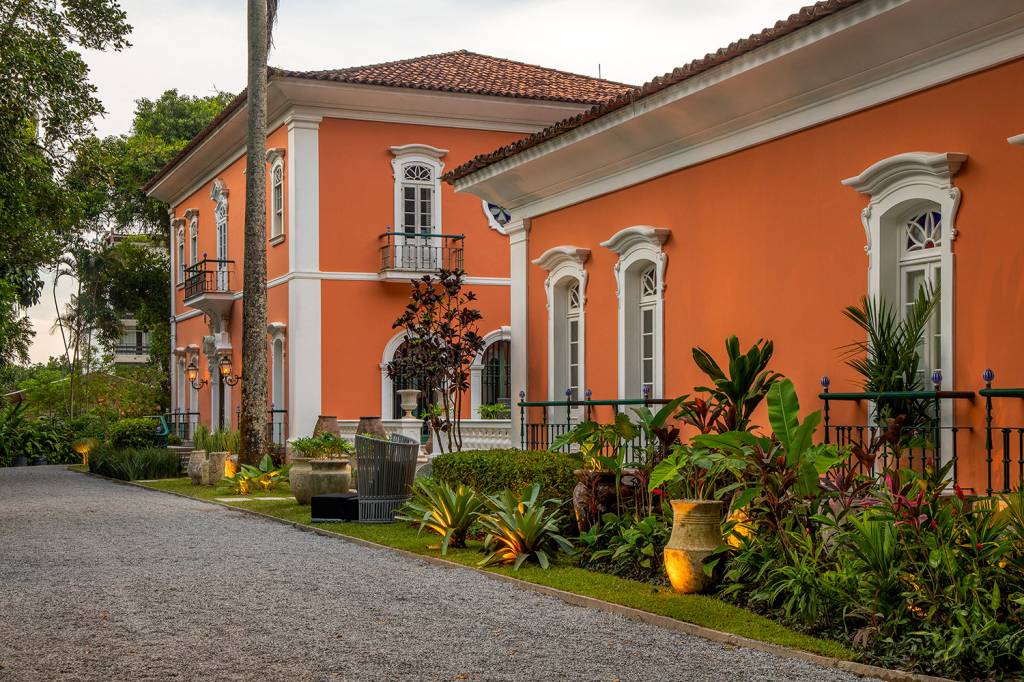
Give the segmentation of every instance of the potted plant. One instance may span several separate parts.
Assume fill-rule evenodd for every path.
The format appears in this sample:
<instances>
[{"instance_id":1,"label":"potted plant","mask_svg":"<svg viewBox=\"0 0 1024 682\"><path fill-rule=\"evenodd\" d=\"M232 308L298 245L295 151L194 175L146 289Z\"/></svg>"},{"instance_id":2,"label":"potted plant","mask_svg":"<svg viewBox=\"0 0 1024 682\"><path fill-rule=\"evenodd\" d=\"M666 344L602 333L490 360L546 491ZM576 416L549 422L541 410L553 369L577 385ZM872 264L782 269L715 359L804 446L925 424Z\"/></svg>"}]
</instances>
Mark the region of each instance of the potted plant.
<instances>
[{"instance_id":1,"label":"potted plant","mask_svg":"<svg viewBox=\"0 0 1024 682\"><path fill-rule=\"evenodd\" d=\"M308 505L314 495L347 492L350 486L352 475L349 457L354 451L352 444L338 436L327 431L318 435L293 440L290 445L297 456L292 456L289 477L292 492L299 504Z\"/></svg>"},{"instance_id":2,"label":"potted plant","mask_svg":"<svg viewBox=\"0 0 1024 682\"><path fill-rule=\"evenodd\" d=\"M648 491L660 490L669 494L673 517L671 536L664 550L664 563L670 582L678 593L694 593L704 591L710 581L704 570L704 560L722 544L722 522L724 503L720 497L734 487L728 483L743 466L742 460L699 445L679 444L672 447L667 456L652 469Z\"/></svg>"}]
</instances>

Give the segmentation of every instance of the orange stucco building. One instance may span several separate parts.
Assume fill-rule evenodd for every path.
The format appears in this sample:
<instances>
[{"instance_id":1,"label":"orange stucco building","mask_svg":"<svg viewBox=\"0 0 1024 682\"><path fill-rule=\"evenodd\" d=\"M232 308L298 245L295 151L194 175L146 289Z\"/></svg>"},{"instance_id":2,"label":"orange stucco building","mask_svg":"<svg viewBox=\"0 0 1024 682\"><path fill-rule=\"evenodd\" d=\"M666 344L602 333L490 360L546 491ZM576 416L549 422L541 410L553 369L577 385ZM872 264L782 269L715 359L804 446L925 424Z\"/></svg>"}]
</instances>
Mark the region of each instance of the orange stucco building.
<instances>
[{"instance_id":1,"label":"orange stucco building","mask_svg":"<svg viewBox=\"0 0 1024 682\"><path fill-rule=\"evenodd\" d=\"M974 395L942 400L944 460L957 448L958 479L976 491L1014 485L1024 469L1024 430L997 431L993 451L987 451L983 371L994 369L996 386L1024 387L1021 341L1024 336L1024 238L1020 230L1024 193L1024 5L1010 0L971 3L954 0L827 0L764 31L505 148L480 156L446 175L460 195L472 194L509 211L512 392L533 401L560 400L567 394L594 399L676 397L707 381L691 359L691 347L703 346L721 359L723 338L736 333L746 347L760 337L775 340L774 368L795 381L805 411L822 408L820 381L827 374L832 392L861 390L856 376L844 363L840 348L860 338L841 310L868 294L901 306L926 281L940 289L941 302L922 352L923 365L946 389ZM993 399L993 423L998 427L1024 425L1024 399ZM864 401L831 404L830 424L867 424L869 405ZM994 457L994 479L987 479L989 454Z\"/></svg>"},{"instance_id":2,"label":"orange stucco building","mask_svg":"<svg viewBox=\"0 0 1024 682\"><path fill-rule=\"evenodd\" d=\"M477 294L487 346L476 364L465 416L473 417L481 404L510 400L508 381L509 262L503 215L471 195L457 195L439 179L447 169L631 89L624 85L462 51L390 63L328 71L298 72L271 69L268 91L267 175L268 337L270 420L275 440L310 434L319 415L333 415L345 420L367 415L399 418L394 384L382 369L403 341L392 325L408 301L410 280L444 267L465 269L468 287ZM201 422L214 430L237 426L235 378L244 377L241 354L246 97L244 92L145 187L148 193L169 203L172 223L172 408L189 429ZM220 366L231 366L225 381Z\"/></svg>"}]
</instances>

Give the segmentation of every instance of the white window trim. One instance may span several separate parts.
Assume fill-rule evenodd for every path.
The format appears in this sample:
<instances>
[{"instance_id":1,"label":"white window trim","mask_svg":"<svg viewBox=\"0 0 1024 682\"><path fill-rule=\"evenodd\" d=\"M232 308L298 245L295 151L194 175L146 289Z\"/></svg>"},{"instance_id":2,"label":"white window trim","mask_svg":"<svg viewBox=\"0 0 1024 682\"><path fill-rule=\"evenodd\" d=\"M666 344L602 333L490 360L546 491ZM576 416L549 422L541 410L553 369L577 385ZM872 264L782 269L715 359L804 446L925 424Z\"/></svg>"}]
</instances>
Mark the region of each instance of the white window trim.
<instances>
[{"instance_id":1,"label":"white window trim","mask_svg":"<svg viewBox=\"0 0 1024 682\"><path fill-rule=\"evenodd\" d=\"M495 343L499 341L512 341L511 327L504 326L485 335L482 340L484 344L481 350L476 356L470 368L471 402L471 414L473 419L480 419L480 408L482 404L482 373L484 368L483 360L486 350Z\"/></svg>"},{"instance_id":2,"label":"white window trim","mask_svg":"<svg viewBox=\"0 0 1024 682\"><path fill-rule=\"evenodd\" d=\"M622 229L600 245L618 254L619 258L614 267L618 305L618 339L617 374L619 399L636 398L641 396L628 396L626 345L626 316L625 275L637 262L646 261L655 265L657 299L655 303L654 376L654 384L651 397L659 399L663 397L664 389L664 293L667 256L661 248L671 233L671 229L644 225L637 225Z\"/></svg>"},{"instance_id":3,"label":"white window trim","mask_svg":"<svg viewBox=\"0 0 1024 682\"><path fill-rule=\"evenodd\" d=\"M219 178L213 181L211 192L211 198L215 203L214 219L215 227L215 258L226 260L229 252L228 231L229 224L228 217L228 200L229 192L223 180ZM220 245L220 234L222 226L224 234L224 252L221 256ZM219 212L222 208L224 220L221 223Z\"/></svg>"},{"instance_id":4,"label":"white window trim","mask_svg":"<svg viewBox=\"0 0 1024 682\"><path fill-rule=\"evenodd\" d=\"M394 388L393 381L388 375L387 366L394 358L395 354L408 337L408 333L404 331L399 331L385 344L380 365L381 375L381 419L397 419L403 416L393 414L393 399Z\"/></svg>"},{"instance_id":5,"label":"white window trim","mask_svg":"<svg viewBox=\"0 0 1024 682\"><path fill-rule=\"evenodd\" d=\"M187 243L187 251L190 265L196 265L199 259L198 240L198 223L199 209L188 209L185 213L185 218L188 224Z\"/></svg>"},{"instance_id":6,"label":"white window trim","mask_svg":"<svg viewBox=\"0 0 1024 682\"><path fill-rule=\"evenodd\" d=\"M555 313L554 296L556 290L565 278L574 278L578 281L580 298L579 325L579 352L580 356L579 383L581 391L581 400L586 394L586 293L587 273L584 265L590 256L590 249L573 246L556 246L546 251L532 262L549 273L545 281L545 288L548 316L548 352L547 365L549 401L565 400L564 386L559 393L555 385L556 350L555 345Z\"/></svg>"},{"instance_id":7,"label":"white window trim","mask_svg":"<svg viewBox=\"0 0 1024 682\"><path fill-rule=\"evenodd\" d=\"M285 153L285 148L274 147L267 150L267 161L270 165L269 179L270 189L270 236L268 241L273 245L283 242L285 238L286 228L285 200L286 170L284 161ZM278 213L274 204L274 174L279 167L282 174L282 186L280 216L280 220L277 219Z\"/></svg>"},{"instance_id":8,"label":"white window trim","mask_svg":"<svg viewBox=\"0 0 1024 682\"><path fill-rule=\"evenodd\" d=\"M394 187L394 219L392 231L398 233L402 222L402 192L403 170L405 166L415 163L419 163L431 167L433 174L434 195L432 204L431 231L435 234L441 234L443 229L442 220L441 177L444 166L442 160L449 151L424 144L407 144L388 148L393 156L391 163L393 171Z\"/></svg>"},{"instance_id":9,"label":"white window trim","mask_svg":"<svg viewBox=\"0 0 1024 682\"><path fill-rule=\"evenodd\" d=\"M179 226L176 235L176 250L175 257L177 261L177 280L179 285L184 285L186 264L185 259L186 250L185 243L185 230L183 226Z\"/></svg>"}]
</instances>

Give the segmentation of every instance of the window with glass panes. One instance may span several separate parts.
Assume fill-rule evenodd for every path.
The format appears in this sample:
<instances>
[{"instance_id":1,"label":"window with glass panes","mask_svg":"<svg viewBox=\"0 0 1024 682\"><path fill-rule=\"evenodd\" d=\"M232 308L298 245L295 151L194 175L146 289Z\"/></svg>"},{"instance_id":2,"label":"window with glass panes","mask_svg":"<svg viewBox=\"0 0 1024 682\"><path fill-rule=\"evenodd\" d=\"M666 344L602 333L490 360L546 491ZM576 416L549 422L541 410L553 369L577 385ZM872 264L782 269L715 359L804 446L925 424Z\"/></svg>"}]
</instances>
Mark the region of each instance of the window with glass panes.
<instances>
[{"instance_id":1,"label":"window with glass panes","mask_svg":"<svg viewBox=\"0 0 1024 682\"><path fill-rule=\"evenodd\" d=\"M433 230L434 179L432 169L424 164L414 163L404 166L401 185L402 207L402 220L401 231L407 233L430 234Z\"/></svg>"},{"instance_id":2,"label":"window with glass panes","mask_svg":"<svg viewBox=\"0 0 1024 682\"><path fill-rule=\"evenodd\" d=\"M568 380L569 400L579 400L580 390L579 381L580 371L580 293L578 282L574 281L568 288L567 294L568 298L567 305L567 356L566 361L568 369Z\"/></svg>"},{"instance_id":3,"label":"window with glass panes","mask_svg":"<svg viewBox=\"0 0 1024 682\"><path fill-rule=\"evenodd\" d=\"M189 261L191 265L195 265L198 261L198 220L194 218L190 221L189 232Z\"/></svg>"},{"instance_id":4,"label":"window with glass panes","mask_svg":"<svg viewBox=\"0 0 1024 682\"><path fill-rule=\"evenodd\" d=\"M654 389L655 355L655 318L657 299L656 273L653 265L641 272L640 281L640 326L639 330L640 338L638 349L640 354L639 363L642 395L651 395Z\"/></svg>"},{"instance_id":5,"label":"window with glass panes","mask_svg":"<svg viewBox=\"0 0 1024 682\"><path fill-rule=\"evenodd\" d=\"M934 291L938 289L941 274L940 251L942 236L942 216L939 210L931 208L911 215L904 223L898 234L901 244L901 255L899 263L900 299L904 312L911 310L921 290ZM925 385L933 370L941 369L942 328L940 307L936 306L918 350L920 358L919 372Z\"/></svg>"},{"instance_id":6,"label":"window with glass panes","mask_svg":"<svg viewBox=\"0 0 1024 682\"><path fill-rule=\"evenodd\" d=\"M483 353L482 404L488 405L499 404L511 405L510 370L510 342L506 340L498 340L487 347Z\"/></svg>"},{"instance_id":7,"label":"window with glass panes","mask_svg":"<svg viewBox=\"0 0 1024 682\"><path fill-rule=\"evenodd\" d=\"M283 234L284 215L283 210L283 163L279 161L273 165L271 175L271 193L272 223L271 236L277 236Z\"/></svg>"},{"instance_id":8,"label":"window with glass panes","mask_svg":"<svg viewBox=\"0 0 1024 682\"><path fill-rule=\"evenodd\" d=\"M185 252L184 229L180 228L177 234L177 246L178 276L179 282L184 282L185 270L186 265L185 260Z\"/></svg>"}]
</instances>

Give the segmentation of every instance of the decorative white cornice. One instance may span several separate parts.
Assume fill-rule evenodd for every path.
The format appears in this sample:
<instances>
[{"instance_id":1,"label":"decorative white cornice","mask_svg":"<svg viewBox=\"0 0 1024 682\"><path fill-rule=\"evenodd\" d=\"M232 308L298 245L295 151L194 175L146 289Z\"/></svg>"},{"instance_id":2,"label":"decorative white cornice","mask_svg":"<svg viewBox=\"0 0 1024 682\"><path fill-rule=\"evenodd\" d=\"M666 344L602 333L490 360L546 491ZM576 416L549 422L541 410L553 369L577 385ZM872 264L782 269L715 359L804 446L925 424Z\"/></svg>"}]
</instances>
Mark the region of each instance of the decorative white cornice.
<instances>
[{"instance_id":1,"label":"decorative white cornice","mask_svg":"<svg viewBox=\"0 0 1024 682\"><path fill-rule=\"evenodd\" d=\"M282 322L272 322L267 325L267 333L274 339L279 338L283 338L285 334L287 325Z\"/></svg>"},{"instance_id":2,"label":"decorative white cornice","mask_svg":"<svg viewBox=\"0 0 1024 682\"><path fill-rule=\"evenodd\" d=\"M275 147L273 148L268 148L266 152L266 159L267 163L272 164L279 160L283 160L285 155L285 148L279 147Z\"/></svg>"},{"instance_id":3,"label":"decorative white cornice","mask_svg":"<svg viewBox=\"0 0 1024 682\"><path fill-rule=\"evenodd\" d=\"M389 151L396 157L414 155L425 156L439 160L445 157L449 150L437 148L426 144L411 143L413 144L408 144L389 147Z\"/></svg>"},{"instance_id":4,"label":"decorative white cornice","mask_svg":"<svg viewBox=\"0 0 1024 682\"><path fill-rule=\"evenodd\" d=\"M184 215L186 220L191 221L198 218L199 214L199 209L191 208L186 210Z\"/></svg>"},{"instance_id":5,"label":"decorative white cornice","mask_svg":"<svg viewBox=\"0 0 1024 682\"><path fill-rule=\"evenodd\" d=\"M173 349L173 355L180 357L185 356L187 351L185 347L180 346Z\"/></svg>"},{"instance_id":6,"label":"decorative white cornice","mask_svg":"<svg viewBox=\"0 0 1024 682\"><path fill-rule=\"evenodd\" d=\"M1024 146L1024 133L1016 135L1007 138L1008 143L1012 145Z\"/></svg>"},{"instance_id":7,"label":"decorative white cornice","mask_svg":"<svg viewBox=\"0 0 1024 682\"><path fill-rule=\"evenodd\" d=\"M174 218L171 222L172 229L180 229L184 227L186 221L185 218Z\"/></svg>"},{"instance_id":8,"label":"decorative white cornice","mask_svg":"<svg viewBox=\"0 0 1024 682\"><path fill-rule=\"evenodd\" d=\"M600 243L601 246L610 250L621 256L625 254L631 249L637 246L646 245L659 250L671 234L670 228L660 228L644 225L638 225L625 228L616 233L609 239Z\"/></svg>"},{"instance_id":9,"label":"decorative white cornice","mask_svg":"<svg viewBox=\"0 0 1024 682\"><path fill-rule=\"evenodd\" d=\"M549 272L563 264L569 264L578 267L582 267L584 263L588 260L591 253L590 249L574 246L557 246L549 249L536 259L531 262Z\"/></svg>"},{"instance_id":10,"label":"decorative white cornice","mask_svg":"<svg viewBox=\"0 0 1024 682\"><path fill-rule=\"evenodd\" d=\"M229 191L224 181L220 178L216 178L212 183L211 192L211 197L214 201L218 201L222 198L226 200L229 195Z\"/></svg>"},{"instance_id":11,"label":"decorative white cornice","mask_svg":"<svg viewBox=\"0 0 1024 682\"><path fill-rule=\"evenodd\" d=\"M874 200L910 185L926 185L938 188L947 188L951 186L951 179L959 170L967 158L967 154L953 153L910 152L893 156L877 162L866 169L857 176L843 180L842 184L850 187L861 193L870 195Z\"/></svg>"}]
</instances>

